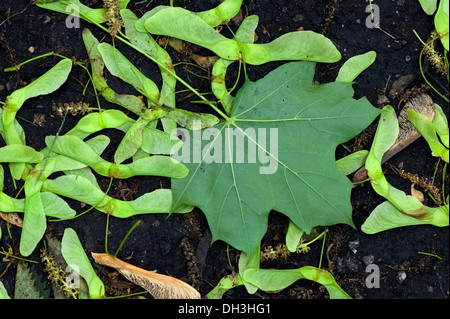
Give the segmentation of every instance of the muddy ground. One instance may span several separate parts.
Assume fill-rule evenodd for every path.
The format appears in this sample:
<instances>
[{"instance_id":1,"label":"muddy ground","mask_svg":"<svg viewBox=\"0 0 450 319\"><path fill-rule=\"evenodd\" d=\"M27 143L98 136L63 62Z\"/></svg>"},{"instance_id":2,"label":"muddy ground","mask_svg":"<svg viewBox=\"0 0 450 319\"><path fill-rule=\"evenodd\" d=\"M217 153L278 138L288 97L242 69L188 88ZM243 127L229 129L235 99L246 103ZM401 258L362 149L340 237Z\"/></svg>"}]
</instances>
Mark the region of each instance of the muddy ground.
<instances>
[{"instance_id":1,"label":"muddy ground","mask_svg":"<svg viewBox=\"0 0 450 319\"><path fill-rule=\"evenodd\" d=\"M287 32L302 28L326 34L336 45L342 54L342 60L334 64L318 64L315 79L322 83L334 80L342 63L352 56L374 50L377 54L376 62L358 78L354 86L356 98L365 96L377 107L380 90L390 90L394 81L405 74L417 75L407 88L420 87L424 82L419 70L419 54L422 47L413 30L426 40L433 29L433 19L422 11L417 1L392 0L376 1L380 10L380 29L366 28L366 19L370 13L364 11L369 2L360 0L276 0L244 0L242 15L256 14L261 19L257 33L259 43L268 42ZM383 201L366 182L352 191L353 218L357 228L338 225L329 228L324 247L322 267L330 271L344 290L353 298L376 299L406 298L425 299L449 299L449 229L426 226L405 227L388 231L375 235L361 233L360 226L375 207ZM140 219L140 224L131 234L118 256L137 266L179 278L192 284L204 296L226 275L237 269L238 252L231 248L228 259L226 243L216 242L210 247L211 238L204 215L197 209L186 215L143 215L123 220L110 218L108 232L108 249L113 253L130 228ZM69 29L65 25L66 15L44 10L32 5L26 0L1 0L0 6L0 38L0 70L39 55L52 51L83 61L88 58L81 37L82 28L89 27L100 40L111 41L107 35L82 20L80 28ZM27 101L18 114L18 118L27 135L27 144L39 150L44 147L44 136L56 134L63 120L52 112L52 104L82 100L95 106L95 99L90 88L85 96L81 95L88 77L82 69L75 67L65 85L56 93ZM88 253L105 251L106 215L93 210L74 220L50 224L49 232L60 238L66 226L75 229ZM423 139L420 139L389 161L395 167L403 165L403 170L431 180L437 162ZM243 287L234 288L223 296L227 299L250 298L265 298L278 299L297 298L320 299L327 298L327 292L319 285L303 280L276 294L258 293L250 296ZM0 72L0 101L4 101L9 94L43 73L58 60L50 57L30 63L15 73ZM114 180L111 195L128 201L161 186L170 187L170 180L155 178L135 178L122 181ZM322 249L322 240L311 245L310 252L260 264L265 268L297 268L307 265L318 266ZM269 219L269 229L262 243L263 247L283 242L287 220L280 213L272 212ZM159 79L157 68L137 53L122 44L119 48L136 65L158 83ZM2 235L0 247L6 248L9 244L18 252L20 229L13 227L9 238L5 222L0 220ZM380 288L366 288L366 264L371 262L379 266L381 273ZM196 11L206 10L218 4L216 0L174 0L175 4ZM210 92L209 81L191 74L179 66L177 73L202 92ZM411 183L395 173L391 166L384 164L384 171L390 183L408 193ZM159 4L167 5L169 1L154 0L150 1L131 1L130 7L139 16ZM282 63L271 63L261 66L247 66L250 80L259 79ZM187 93L179 93L180 107L192 110L207 112L206 106L189 103L196 98L185 98ZM14 292L15 268L10 266L1 279L10 295ZM357 139L345 144L349 150L357 147L369 149L371 132L366 139ZM113 88L122 93L134 93L132 88L109 76L108 80ZM5 192L12 196L17 195L5 165ZM110 136L116 138L105 158L111 157L121 137L116 131L110 131ZM80 117L76 116L67 118L61 133L67 132ZM430 89L427 93L448 112L448 105ZM430 68L429 72L440 84L433 82L441 91L446 82ZM79 213L87 209L78 202L68 201ZM168 48L175 64L184 57ZM99 176L100 185L106 189L110 180ZM397 108L400 99L388 97L390 103ZM97 8L101 1L81 1ZM233 68L229 74L229 88L234 83ZM348 154L344 148L338 148L337 157ZM103 108L117 107L101 99ZM6 269L7 263L0 263L0 274ZM196 68L188 67L191 71L207 76ZM418 252L433 253L441 258L424 255ZM36 260L40 259L36 251L30 258ZM192 253L197 259L188 266ZM134 286L131 291L142 291L140 287ZM403 271L407 279L398 280Z\"/></svg>"}]
</instances>

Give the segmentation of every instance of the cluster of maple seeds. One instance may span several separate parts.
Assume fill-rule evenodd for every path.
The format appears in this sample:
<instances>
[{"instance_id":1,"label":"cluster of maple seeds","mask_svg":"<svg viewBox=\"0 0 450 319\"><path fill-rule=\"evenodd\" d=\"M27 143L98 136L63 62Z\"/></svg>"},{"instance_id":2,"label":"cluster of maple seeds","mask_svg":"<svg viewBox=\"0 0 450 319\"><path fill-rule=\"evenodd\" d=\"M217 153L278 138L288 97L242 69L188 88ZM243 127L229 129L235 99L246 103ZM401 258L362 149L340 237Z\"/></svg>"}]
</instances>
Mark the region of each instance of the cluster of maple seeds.
<instances>
[{"instance_id":1,"label":"cluster of maple seeds","mask_svg":"<svg viewBox=\"0 0 450 319\"><path fill-rule=\"evenodd\" d=\"M291 252L287 248L286 244L282 243L278 243L274 249L272 246L268 246L261 250L260 255L260 260L261 262L266 261L272 261L280 258L282 259L286 259L290 256ZM300 253L307 253L312 248L308 247L310 246L302 245L303 241L301 240L297 247L295 253L299 254Z\"/></svg>"},{"instance_id":2,"label":"cluster of maple seeds","mask_svg":"<svg viewBox=\"0 0 450 319\"><path fill-rule=\"evenodd\" d=\"M425 46L424 50L424 54L428 59L433 66L441 73L447 75L449 74L449 69L447 65L445 64L443 56L441 54L437 53L434 47L434 42L428 42ZM433 31L430 39L434 39L439 38L439 35L435 32L437 31Z\"/></svg>"},{"instance_id":3,"label":"cluster of maple seeds","mask_svg":"<svg viewBox=\"0 0 450 319\"><path fill-rule=\"evenodd\" d=\"M108 29L112 37L116 37L120 30L124 25L123 21L120 17L120 9L121 9L120 5L117 0L105 0L103 1L104 5L105 10L106 9L105 13L105 17L106 23L107 24L109 28Z\"/></svg>"},{"instance_id":4,"label":"cluster of maple seeds","mask_svg":"<svg viewBox=\"0 0 450 319\"><path fill-rule=\"evenodd\" d=\"M74 116L78 114L84 115L87 113L89 113L94 109L90 108L90 107L88 103L80 102L76 103L72 102L69 103L63 103L53 104L52 106L52 110L57 116L64 117L66 113L67 114L69 113Z\"/></svg>"},{"instance_id":5,"label":"cluster of maple seeds","mask_svg":"<svg viewBox=\"0 0 450 319\"><path fill-rule=\"evenodd\" d=\"M48 279L55 284L62 293L68 298L72 298L77 299L79 292L77 289L69 287L67 283L67 275L64 269L58 264L54 255L50 254L47 249L43 248L41 250L41 260L45 266L44 271L48 273Z\"/></svg>"}]
</instances>

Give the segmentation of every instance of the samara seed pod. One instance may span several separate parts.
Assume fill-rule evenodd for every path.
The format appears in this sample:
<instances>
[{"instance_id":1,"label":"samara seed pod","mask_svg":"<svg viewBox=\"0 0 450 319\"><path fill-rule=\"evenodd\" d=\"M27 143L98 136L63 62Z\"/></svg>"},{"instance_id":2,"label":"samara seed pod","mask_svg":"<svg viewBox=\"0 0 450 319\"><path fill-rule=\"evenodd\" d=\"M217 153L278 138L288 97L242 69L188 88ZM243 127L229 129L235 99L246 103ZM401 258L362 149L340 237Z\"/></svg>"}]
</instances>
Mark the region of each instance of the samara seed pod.
<instances>
[{"instance_id":1,"label":"samara seed pod","mask_svg":"<svg viewBox=\"0 0 450 319\"><path fill-rule=\"evenodd\" d=\"M399 127L399 134L395 143L384 155L382 159L382 164L386 162L394 156L417 140L421 135L408 119L406 111L409 108L426 116L432 120L435 114L435 107L433 101L429 95L425 94L421 94L412 98L405 105L398 117ZM368 179L368 174L364 166L354 174L352 181L355 185L356 184Z\"/></svg>"}]
</instances>

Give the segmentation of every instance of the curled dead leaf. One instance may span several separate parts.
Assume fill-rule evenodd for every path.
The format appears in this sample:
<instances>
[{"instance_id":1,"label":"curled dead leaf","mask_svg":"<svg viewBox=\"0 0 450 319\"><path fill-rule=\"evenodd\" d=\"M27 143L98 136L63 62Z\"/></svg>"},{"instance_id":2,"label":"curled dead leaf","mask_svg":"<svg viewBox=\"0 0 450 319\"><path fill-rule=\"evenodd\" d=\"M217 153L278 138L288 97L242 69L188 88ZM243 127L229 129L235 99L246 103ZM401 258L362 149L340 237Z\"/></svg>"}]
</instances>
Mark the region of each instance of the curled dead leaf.
<instances>
[{"instance_id":1,"label":"curled dead leaf","mask_svg":"<svg viewBox=\"0 0 450 319\"><path fill-rule=\"evenodd\" d=\"M170 276L160 274L145 270L125 262L117 258L105 253L91 253L96 263L106 266L114 268L130 281L144 288L156 299L200 299L201 297L198 291L186 283L180 280Z\"/></svg>"},{"instance_id":2,"label":"curled dead leaf","mask_svg":"<svg viewBox=\"0 0 450 319\"><path fill-rule=\"evenodd\" d=\"M10 213L6 213L0 212L0 218L1 218L8 222L8 223L19 227L22 228L23 224L23 220L22 219L18 214L14 212Z\"/></svg>"},{"instance_id":3,"label":"curled dead leaf","mask_svg":"<svg viewBox=\"0 0 450 319\"><path fill-rule=\"evenodd\" d=\"M362 182L367 180L368 178L368 173L366 168L364 167L363 167L357 171L354 175L352 181L355 185Z\"/></svg>"},{"instance_id":4,"label":"curled dead leaf","mask_svg":"<svg viewBox=\"0 0 450 319\"><path fill-rule=\"evenodd\" d=\"M198 66L208 69L211 69L216 61L220 58L216 56L203 56L196 54L193 53L191 56L191 59L195 61Z\"/></svg>"},{"instance_id":5,"label":"curled dead leaf","mask_svg":"<svg viewBox=\"0 0 450 319\"><path fill-rule=\"evenodd\" d=\"M184 57L188 59L192 59L195 63L201 67L208 69L211 69L214 64L219 58L218 56L202 56L192 52L192 51L189 46L186 45L182 40L174 38L170 38L168 44L175 50L179 53L181 53Z\"/></svg>"},{"instance_id":6,"label":"curled dead leaf","mask_svg":"<svg viewBox=\"0 0 450 319\"><path fill-rule=\"evenodd\" d=\"M415 197L421 202L423 203L424 201L424 194L420 191L419 191L414 188L415 184L413 183L411 186L411 195Z\"/></svg>"},{"instance_id":7,"label":"curled dead leaf","mask_svg":"<svg viewBox=\"0 0 450 319\"><path fill-rule=\"evenodd\" d=\"M182 53L187 50L185 47L184 43L182 40L175 38L169 38L168 41L169 41L168 44L175 50L179 53Z\"/></svg>"}]
</instances>

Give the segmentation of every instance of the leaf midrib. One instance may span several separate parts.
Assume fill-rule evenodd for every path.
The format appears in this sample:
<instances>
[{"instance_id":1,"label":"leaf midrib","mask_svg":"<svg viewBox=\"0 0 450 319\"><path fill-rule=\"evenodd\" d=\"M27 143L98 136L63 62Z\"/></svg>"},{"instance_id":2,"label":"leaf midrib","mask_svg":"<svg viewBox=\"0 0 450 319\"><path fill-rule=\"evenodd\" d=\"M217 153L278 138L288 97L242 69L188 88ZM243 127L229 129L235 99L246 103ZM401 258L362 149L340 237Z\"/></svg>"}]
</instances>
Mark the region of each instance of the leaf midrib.
<instances>
[{"instance_id":1,"label":"leaf midrib","mask_svg":"<svg viewBox=\"0 0 450 319\"><path fill-rule=\"evenodd\" d=\"M266 152L271 157L277 161L285 170L287 170L296 177L303 183L307 186L315 193L324 201L327 203L337 212L342 216L345 217L345 214L344 214L331 202L326 198L314 187L303 178L296 172L283 162L281 161L271 153L267 150L261 146L248 135L246 134L244 130L234 124L233 124L236 128L240 130L242 134L248 138L250 140L258 147L262 150ZM291 196L295 203L296 203L296 199L292 193L291 191ZM291 189L290 184L286 179L286 184L288 185L289 189ZM297 211L302 218L304 217L301 213L300 215L300 210L297 208ZM275 207L271 207L272 210ZM298 207L297 205L295 206Z\"/></svg>"},{"instance_id":2,"label":"leaf midrib","mask_svg":"<svg viewBox=\"0 0 450 319\"><path fill-rule=\"evenodd\" d=\"M296 210L299 216L304 220L295 196L292 190L291 184L287 180L286 172L289 172L303 183L338 213L345 218L345 215L331 202L312 185L300 175L283 162L277 157L259 144L240 127L234 123L223 122L223 124L218 134L215 135L213 140L208 143L210 145L204 154L206 155L210 151L218 137L221 136L225 128L229 128L232 126L240 131L243 135L260 149L268 154L272 158L276 160L284 169L285 182L288 187L290 192L290 196L295 204ZM229 193L233 187L235 190L238 201L241 218L244 226L244 233L248 236L245 220L240 191L239 191L236 179L236 175L232 159L230 159L229 163L233 182L224 198L216 227L218 230L220 227L220 222L223 212L223 208ZM202 154L201 160L196 167L174 206L176 207L194 179L204 161L204 155ZM267 120L235 119L235 122L283 122L286 120ZM305 118L301 118L287 119L290 120L316 120L331 119L344 118L344 116L340 117ZM214 190L217 184L217 181L212 189ZM303 172L311 174L315 172ZM357 117L359 116L351 116L348 118ZM247 203L250 208L252 206ZM273 209L276 207L272 207L269 209ZM231 151L230 155L234 153ZM225 164L222 169L223 171Z\"/></svg>"}]
</instances>

